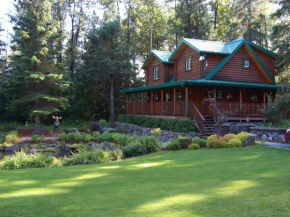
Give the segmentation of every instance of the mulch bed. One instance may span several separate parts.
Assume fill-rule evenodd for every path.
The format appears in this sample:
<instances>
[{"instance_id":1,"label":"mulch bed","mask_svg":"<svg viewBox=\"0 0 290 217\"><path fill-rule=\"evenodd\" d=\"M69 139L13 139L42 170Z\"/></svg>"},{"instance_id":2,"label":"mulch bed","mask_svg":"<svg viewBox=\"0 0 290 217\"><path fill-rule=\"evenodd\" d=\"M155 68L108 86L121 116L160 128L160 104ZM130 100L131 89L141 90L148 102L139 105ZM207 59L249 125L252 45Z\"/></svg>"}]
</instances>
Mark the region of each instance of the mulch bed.
<instances>
[{"instance_id":1,"label":"mulch bed","mask_svg":"<svg viewBox=\"0 0 290 217\"><path fill-rule=\"evenodd\" d=\"M35 129L21 129L17 130L19 135L22 137L30 137L35 134L39 135L42 136L40 135L45 135L47 137L53 137L54 135L52 130L43 130L43 131L39 133L35 133L34 130Z\"/></svg>"}]
</instances>

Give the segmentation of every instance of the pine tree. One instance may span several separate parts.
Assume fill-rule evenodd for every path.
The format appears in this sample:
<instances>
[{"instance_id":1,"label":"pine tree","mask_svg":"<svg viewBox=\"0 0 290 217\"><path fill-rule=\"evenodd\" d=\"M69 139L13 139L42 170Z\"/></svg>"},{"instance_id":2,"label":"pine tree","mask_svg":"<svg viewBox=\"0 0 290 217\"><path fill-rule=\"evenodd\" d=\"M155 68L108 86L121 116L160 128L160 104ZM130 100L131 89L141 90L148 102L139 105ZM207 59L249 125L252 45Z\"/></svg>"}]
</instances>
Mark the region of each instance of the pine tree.
<instances>
[{"instance_id":1,"label":"pine tree","mask_svg":"<svg viewBox=\"0 0 290 217\"><path fill-rule=\"evenodd\" d=\"M40 118L66 108L67 102L66 98L62 96L61 92L67 88L69 84L64 81L62 72L58 66L57 58L61 50L58 49L57 42L64 36L57 34L58 23L53 23L51 11L51 0L20 0L15 4L17 14L11 18L15 23L14 29L15 33L13 40L14 45L12 58L13 64L13 70L6 73L7 83L6 93L10 96L11 100L10 108L14 110L20 110L23 116L31 116L35 117L35 124L36 128L40 126Z\"/></svg>"},{"instance_id":2,"label":"pine tree","mask_svg":"<svg viewBox=\"0 0 290 217\"><path fill-rule=\"evenodd\" d=\"M83 107L88 108L89 104L91 112L86 114L86 117L90 115L91 119L96 117L101 117L103 118L109 116L110 121L115 121L116 107L119 112L124 102L124 96L119 93L120 89L128 88L134 79L133 67L130 61L131 58L129 48L122 39L122 33L119 19L112 22L105 22L100 28L95 31L91 31L88 35L87 42L85 46L85 52L82 58L83 63L77 72L75 85L76 91L76 96L79 101L75 106L79 108ZM108 107L110 107L109 114L108 113Z\"/></svg>"},{"instance_id":3,"label":"pine tree","mask_svg":"<svg viewBox=\"0 0 290 217\"><path fill-rule=\"evenodd\" d=\"M287 0L280 0L282 1L278 1L280 8L273 14L273 18L278 18L280 22L276 24L273 28L272 36L271 36L273 44L273 47L278 53L282 58L278 61L276 65L277 67L278 73L283 74L283 71L284 72L287 82L289 83L290 61L290 2Z\"/></svg>"}]
</instances>

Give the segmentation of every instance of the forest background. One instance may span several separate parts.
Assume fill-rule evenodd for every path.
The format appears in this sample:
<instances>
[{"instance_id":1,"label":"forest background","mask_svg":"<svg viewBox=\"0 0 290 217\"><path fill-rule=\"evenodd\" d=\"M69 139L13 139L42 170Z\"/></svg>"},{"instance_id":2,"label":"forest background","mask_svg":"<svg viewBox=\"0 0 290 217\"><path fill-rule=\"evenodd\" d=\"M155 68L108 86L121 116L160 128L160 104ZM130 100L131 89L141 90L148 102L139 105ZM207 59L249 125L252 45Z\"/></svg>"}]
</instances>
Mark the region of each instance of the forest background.
<instances>
[{"instance_id":1,"label":"forest background","mask_svg":"<svg viewBox=\"0 0 290 217\"><path fill-rule=\"evenodd\" d=\"M119 93L120 90L144 85L144 74L141 69L142 63L151 50L167 50L172 51L184 37L225 42L241 38L245 38L276 52L281 57L276 64L276 82L282 84L289 84L290 58L290 0L130 0L11 0L15 8L7 14L1 14L7 18L9 23L2 21L0 30L2 35L0 43L1 50L0 69L0 118L1 122L16 121L22 122L33 118L39 125L41 120L47 123L51 122L50 115L61 115L69 122L90 121L102 118L113 121L117 116L125 111L125 96ZM8 30L11 25L14 30Z\"/></svg>"}]
</instances>

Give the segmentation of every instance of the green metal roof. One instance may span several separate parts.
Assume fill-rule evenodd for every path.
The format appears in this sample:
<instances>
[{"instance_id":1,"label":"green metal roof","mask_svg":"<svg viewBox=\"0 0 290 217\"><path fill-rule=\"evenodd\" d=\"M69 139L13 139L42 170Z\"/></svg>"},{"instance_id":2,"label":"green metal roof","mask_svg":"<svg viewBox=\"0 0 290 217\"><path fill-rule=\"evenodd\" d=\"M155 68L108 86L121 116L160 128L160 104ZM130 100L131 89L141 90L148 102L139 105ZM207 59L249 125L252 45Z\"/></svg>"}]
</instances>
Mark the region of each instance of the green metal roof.
<instances>
[{"instance_id":1,"label":"green metal roof","mask_svg":"<svg viewBox=\"0 0 290 217\"><path fill-rule=\"evenodd\" d=\"M167 88L183 86L189 86L208 87L221 87L242 88L260 89L267 90L276 90L279 88L284 88L284 86L270 84L258 83L245 82L227 81L213 80L197 79L195 80L190 80L174 82L161 84L159 85L155 85L143 87L121 90L120 93L130 93L143 92L160 89Z\"/></svg>"},{"instance_id":2,"label":"green metal roof","mask_svg":"<svg viewBox=\"0 0 290 217\"><path fill-rule=\"evenodd\" d=\"M152 50L151 50L142 67L143 69L144 67L145 66L149 59L152 55L156 57L161 63L174 63L169 61L169 57L171 56L172 52L168 51Z\"/></svg>"}]
</instances>

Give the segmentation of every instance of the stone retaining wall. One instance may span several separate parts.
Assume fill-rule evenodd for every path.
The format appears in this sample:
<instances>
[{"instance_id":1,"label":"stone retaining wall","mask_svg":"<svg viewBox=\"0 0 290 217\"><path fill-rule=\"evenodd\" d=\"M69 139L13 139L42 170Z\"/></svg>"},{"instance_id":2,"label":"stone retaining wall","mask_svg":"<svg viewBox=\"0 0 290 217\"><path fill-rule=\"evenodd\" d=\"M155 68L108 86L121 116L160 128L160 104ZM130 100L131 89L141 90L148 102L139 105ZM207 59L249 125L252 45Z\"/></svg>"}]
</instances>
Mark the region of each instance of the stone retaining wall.
<instances>
[{"instance_id":1,"label":"stone retaining wall","mask_svg":"<svg viewBox=\"0 0 290 217\"><path fill-rule=\"evenodd\" d=\"M249 122L243 123L231 122L227 122L221 126L221 134L223 135L227 135L225 134L231 133L238 134L242 132L251 132L250 128L255 127L262 127L263 125L263 123L257 123Z\"/></svg>"},{"instance_id":2,"label":"stone retaining wall","mask_svg":"<svg viewBox=\"0 0 290 217\"><path fill-rule=\"evenodd\" d=\"M256 135L256 138L263 139L268 140L266 141L279 142L283 142L283 141L285 137L286 131L288 129L278 128L274 128L256 127L250 127L250 131L251 133Z\"/></svg>"},{"instance_id":3,"label":"stone retaining wall","mask_svg":"<svg viewBox=\"0 0 290 217\"><path fill-rule=\"evenodd\" d=\"M143 127L131 124L116 122L116 128L122 133L138 136L149 136L153 135L150 131L154 128ZM179 137L190 137L203 136L199 133L181 133L163 130L162 130L160 135L159 140L163 142L171 141L176 139Z\"/></svg>"}]
</instances>

